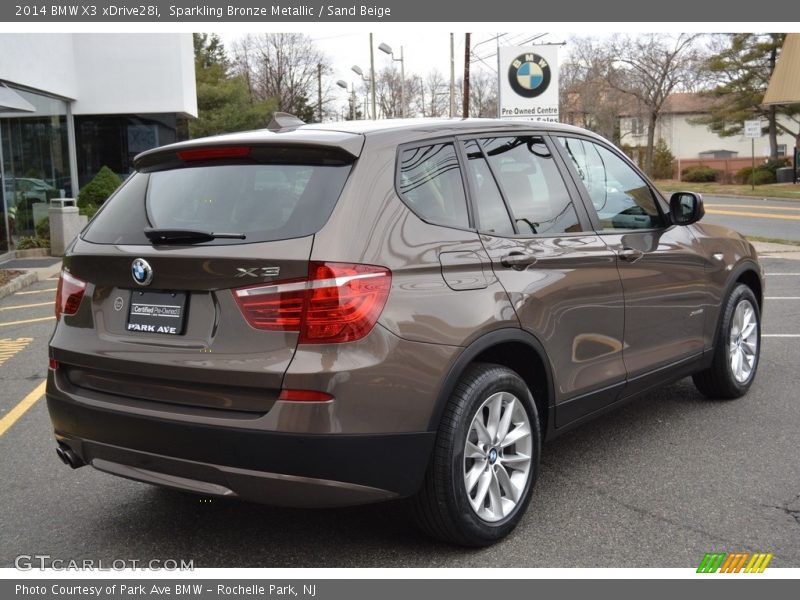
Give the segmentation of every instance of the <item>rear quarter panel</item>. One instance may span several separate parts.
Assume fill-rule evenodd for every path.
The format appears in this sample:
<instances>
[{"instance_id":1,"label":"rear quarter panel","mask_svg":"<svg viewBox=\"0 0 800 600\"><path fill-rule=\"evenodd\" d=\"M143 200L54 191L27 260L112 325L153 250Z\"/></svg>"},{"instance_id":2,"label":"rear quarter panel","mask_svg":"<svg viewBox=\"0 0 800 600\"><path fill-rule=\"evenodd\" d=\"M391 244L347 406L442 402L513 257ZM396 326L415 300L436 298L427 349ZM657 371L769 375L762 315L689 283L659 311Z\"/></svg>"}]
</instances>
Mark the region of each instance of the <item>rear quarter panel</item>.
<instances>
[{"instance_id":1,"label":"rear quarter panel","mask_svg":"<svg viewBox=\"0 0 800 600\"><path fill-rule=\"evenodd\" d=\"M386 266L392 271L392 290L379 322L390 331L407 340L464 347L486 333L499 328L519 325L513 308L504 289L493 274L490 261L476 232L428 224L415 215L400 199L395 189L395 167L398 145L392 141L367 137L364 150L328 223L315 237L311 260L353 262ZM448 282L443 274L443 261L463 281L472 280L481 282L474 285L459 285L448 275ZM458 259L458 264L449 265L450 257ZM449 253L447 261L439 259L443 253Z\"/></svg>"}]
</instances>

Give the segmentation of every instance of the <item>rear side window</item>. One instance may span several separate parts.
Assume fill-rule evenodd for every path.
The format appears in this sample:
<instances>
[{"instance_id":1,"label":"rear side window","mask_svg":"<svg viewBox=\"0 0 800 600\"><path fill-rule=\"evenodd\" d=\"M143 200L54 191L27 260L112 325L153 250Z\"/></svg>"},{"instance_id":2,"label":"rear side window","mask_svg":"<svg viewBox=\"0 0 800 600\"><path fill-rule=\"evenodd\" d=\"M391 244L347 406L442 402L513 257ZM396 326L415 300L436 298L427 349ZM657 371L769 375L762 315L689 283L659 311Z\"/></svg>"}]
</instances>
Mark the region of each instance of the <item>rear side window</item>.
<instances>
[{"instance_id":1,"label":"rear side window","mask_svg":"<svg viewBox=\"0 0 800 600\"><path fill-rule=\"evenodd\" d=\"M488 159L504 193L515 219L520 234L554 234L582 231L573 201L550 152L541 136L518 136L486 139L482 141Z\"/></svg>"},{"instance_id":2,"label":"rear side window","mask_svg":"<svg viewBox=\"0 0 800 600\"><path fill-rule=\"evenodd\" d=\"M96 243L151 244L142 231L147 227L173 229L190 229L218 233L242 233L245 239L218 239L205 243L210 245L272 241L306 236L316 233L327 221L343 188L351 168L350 164L323 165L315 164L208 164L201 166L135 174L107 203L93 221L84 236L87 241Z\"/></svg>"},{"instance_id":3,"label":"rear side window","mask_svg":"<svg viewBox=\"0 0 800 600\"><path fill-rule=\"evenodd\" d=\"M464 188L460 170L453 143L440 143L402 151L399 178L399 193L407 205L421 218L429 223L454 227L467 228L469 224Z\"/></svg>"}]
</instances>

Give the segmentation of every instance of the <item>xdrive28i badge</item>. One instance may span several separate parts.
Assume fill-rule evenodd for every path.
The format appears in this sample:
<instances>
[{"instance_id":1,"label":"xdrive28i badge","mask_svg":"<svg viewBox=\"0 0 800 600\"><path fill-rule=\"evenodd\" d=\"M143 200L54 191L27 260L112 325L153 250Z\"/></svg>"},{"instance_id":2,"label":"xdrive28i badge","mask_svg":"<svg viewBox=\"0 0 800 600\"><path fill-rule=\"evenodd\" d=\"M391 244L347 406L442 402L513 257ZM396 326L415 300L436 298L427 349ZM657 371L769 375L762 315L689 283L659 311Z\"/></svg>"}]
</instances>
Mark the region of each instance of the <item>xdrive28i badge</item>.
<instances>
[{"instance_id":1,"label":"xdrive28i badge","mask_svg":"<svg viewBox=\"0 0 800 600\"><path fill-rule=\"evenodd\" d=\"M551 71L550 66L546 59L535 53L525 53L518 56L512 61L508 71L508 80L513 90L519 95L526 98L535 98L546 91L551 81Z\"/></svg>"},{"instance_id":2,"label":"xdrive28i badge","mask_svg":"<svg viewBox=\"0 0 800 600\"><path fill-rule=\"evenodd\" d=\"M152 268L147 261L141 258L137 258L132 262L131 271L134 281L141 286L146 286L150 284L153 278L153 272Z\"/></svg>"}]
</instances>

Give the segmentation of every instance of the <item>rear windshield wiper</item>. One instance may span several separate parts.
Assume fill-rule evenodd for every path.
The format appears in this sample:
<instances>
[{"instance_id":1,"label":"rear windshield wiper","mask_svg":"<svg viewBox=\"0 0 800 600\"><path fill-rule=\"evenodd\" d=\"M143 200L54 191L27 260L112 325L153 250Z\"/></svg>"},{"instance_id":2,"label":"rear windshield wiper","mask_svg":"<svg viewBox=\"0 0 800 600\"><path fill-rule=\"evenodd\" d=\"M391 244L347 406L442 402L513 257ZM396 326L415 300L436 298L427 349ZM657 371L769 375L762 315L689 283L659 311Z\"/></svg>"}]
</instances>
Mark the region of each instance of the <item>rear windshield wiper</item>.
<instances>
[{"instance_id":1,"label":"rear windshield wiper","mask_svg":"<svg viewBox=\"0 0 800 600\"><path fill-rule=\"evenodd\" d=\"M171 243L200 243L214 240L215 239L246 239L245 233L225 233L211 232L199 230L175 228L156 228L144 227L144 233L147 238L154 243L168 244Z\"/></svg>"}]
</instances>

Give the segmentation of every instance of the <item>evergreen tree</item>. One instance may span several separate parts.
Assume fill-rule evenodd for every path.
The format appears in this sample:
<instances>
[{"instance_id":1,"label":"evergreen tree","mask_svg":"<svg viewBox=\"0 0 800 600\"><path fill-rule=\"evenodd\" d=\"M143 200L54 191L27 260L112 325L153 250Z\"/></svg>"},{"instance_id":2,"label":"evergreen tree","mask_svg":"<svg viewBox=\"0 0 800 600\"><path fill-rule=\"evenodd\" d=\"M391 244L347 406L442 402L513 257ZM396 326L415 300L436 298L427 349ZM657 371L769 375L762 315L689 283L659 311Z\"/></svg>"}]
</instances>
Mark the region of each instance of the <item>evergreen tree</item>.
<instances>
[{"instance_id":1,"label":"evergreen tree","mask_svg":"<svg viewBox=\"0 0 800 600\"><path fill-rule=\"evenodd\" d=\"M779 131L791 134L800 141L800 104L783 106L762 106L762 101L785 38L785 33L756 34L752 33L724 34L718 38L716 52L705 62L705 69L716 84L713 89L704 93L715 99L709 114L695 118L692 122L705 125L722 137L742 135L743 121L761 118L766 119L765 132L769 137L771 159L777 159L777 136Z\"/></svg>"},{"instance_id":2,"label":"evergreen tree","mask_svg":"<svg viewBox=\"0 0 800 600\"><path fill-rule=\"evenodd\" d=\"M271 101L253 102L250 97L247 85L242 76L230 74L228 61L222 42L216 34L202 34L194 33L194 40L196 88L197 86L198 119L189 121L189 133L191 138L266 127L275 108L275 103Z\"/></svg>"}]
</instances>

